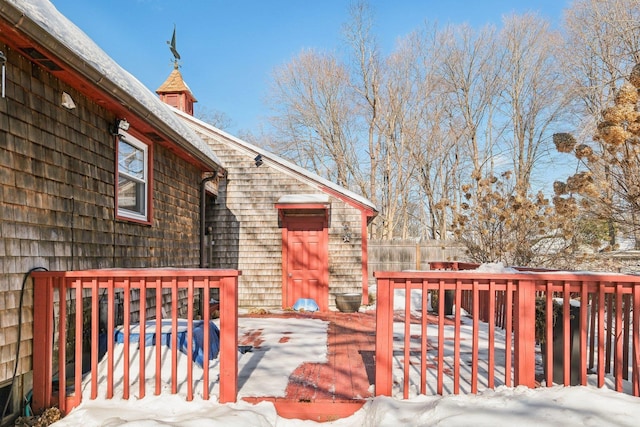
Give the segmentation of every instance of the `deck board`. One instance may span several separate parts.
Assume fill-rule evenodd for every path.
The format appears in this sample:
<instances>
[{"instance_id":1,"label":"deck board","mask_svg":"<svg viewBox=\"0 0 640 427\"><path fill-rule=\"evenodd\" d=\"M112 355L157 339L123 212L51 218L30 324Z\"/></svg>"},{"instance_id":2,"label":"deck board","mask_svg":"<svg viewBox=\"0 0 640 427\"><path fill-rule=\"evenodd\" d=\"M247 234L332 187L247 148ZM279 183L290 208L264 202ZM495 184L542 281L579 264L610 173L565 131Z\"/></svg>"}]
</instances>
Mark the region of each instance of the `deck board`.
<instances>
[{"instance_id":1,"label":"deck board","mask_svg":"<svg viewBox=\"0 0 640 427\"><path fill-rule=\"evenodd\" d=\"M329 322L327 338L327 363L306 363L296 368L290 377L285 393L285 397L266 396L262 397L246 397L245 400L253 403L266 400L274 403L279 414L284 417L307 419L319 421L328 421L351 415L361 407L367 398L372 397L374 364L373 356L375 349L375 312L342 313L338 312L314 313L304 313L288 312L280 314L250 315L250 317L263 317L312 318Z\"/></svg>"}]
</instances>

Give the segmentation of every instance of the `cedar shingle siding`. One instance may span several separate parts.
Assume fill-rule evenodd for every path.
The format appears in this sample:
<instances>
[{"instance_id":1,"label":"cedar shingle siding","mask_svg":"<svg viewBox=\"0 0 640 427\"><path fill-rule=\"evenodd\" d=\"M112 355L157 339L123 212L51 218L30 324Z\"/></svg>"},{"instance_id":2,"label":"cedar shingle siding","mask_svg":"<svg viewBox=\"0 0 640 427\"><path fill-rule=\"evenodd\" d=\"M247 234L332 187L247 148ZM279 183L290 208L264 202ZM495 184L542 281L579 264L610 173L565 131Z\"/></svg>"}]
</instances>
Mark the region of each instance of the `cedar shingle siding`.
<instances>
[{"instance_id":1,"label":"cedar shingle siding","mask_svg":"<svg viewBox=\"0 0 640 427\"><path fill-rule=\"evenodd\" d=\"M213 267L237 269L243 271L239 281L239 305L247 307L280 307L282 303L282 230L278 225L278 212L274 206L281 196L289 194L325 194L314 186L266 161L258 168L254 161L255 154L234 146L233 142L211 137L204 133L200 136L209 143L215 153L224 163L228 172L227 179L220 183L218 197L213 212L215 220L214 232ZM361 211L331 196L331 212L329 234L329 305L334 306L334 293L362 291ZM346 244L343 240L343 223L349 223L351 238Z\"/></svg>"},{"instance_id":2,"label":"cedar shingle siding","mask_svg":"<svg viewBox=\"0 0 640 427\"><path fill-rule=\"evenodd\" d=\"M45 267L50 270L73 270L120 267L197 267L199 263L199 196L200 170L177 157L170 151L157 144L153 146L153 224L149 226L116 220L114 214L115 140L108 130L115 117L103 108L82 95L5 45L0 44L0 48L8 57L6 72L6 97L0 103L0 383L12 377L19 320L19 305L21 285L26 272L33 267ZM31 371L32 305L32 286L29 280L26 289L22 319L22 346L18 375ZM76 105L76 109L68 110L59 105L63 90L71 95ZM14 390L15 395L21 396L20 390Z\"/></svg>"}]
</instances>

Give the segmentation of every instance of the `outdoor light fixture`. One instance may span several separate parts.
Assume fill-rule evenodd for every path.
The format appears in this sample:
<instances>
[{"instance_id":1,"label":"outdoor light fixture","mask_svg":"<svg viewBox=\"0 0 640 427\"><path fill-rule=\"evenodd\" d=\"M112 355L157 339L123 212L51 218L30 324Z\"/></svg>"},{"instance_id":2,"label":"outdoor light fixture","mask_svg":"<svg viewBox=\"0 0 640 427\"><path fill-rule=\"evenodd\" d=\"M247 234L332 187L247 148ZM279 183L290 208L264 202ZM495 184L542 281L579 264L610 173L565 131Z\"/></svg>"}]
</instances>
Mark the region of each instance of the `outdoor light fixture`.
<instances>
[{"instance_id":1,"label":"outdoor light fixture","mask_svg":"<svg viewBox=\"0 0 640 427\"><path fill-rule=\"evenodd\" d=\"M128 130L130 126L129 122L125 119L116 119L114 123L111 127L110 131L112 135L118 135L120 130L126 131Z\"/></svg>"},{"instance_id":2,"label":"outdoor light fixture","mask_svg":"<svg viewBox=\"0 0 640 427\"><path fill-rule=\"evenodd\" d=\"M254 159L256 167L258 167L262 165L263 163L263 158L261 154L258 154Z\"/></svg>"},{"instance_id":3,"label":"outdoor light fixture","mask_svg":"<svg viewBox=\"0 0 640 427\"><path fill-rule=\"evenodd\" d=\"M77 108L71 96L66 92L62 92L61 103L62 106L70 110Z\"/></svg>"}]
</instances>

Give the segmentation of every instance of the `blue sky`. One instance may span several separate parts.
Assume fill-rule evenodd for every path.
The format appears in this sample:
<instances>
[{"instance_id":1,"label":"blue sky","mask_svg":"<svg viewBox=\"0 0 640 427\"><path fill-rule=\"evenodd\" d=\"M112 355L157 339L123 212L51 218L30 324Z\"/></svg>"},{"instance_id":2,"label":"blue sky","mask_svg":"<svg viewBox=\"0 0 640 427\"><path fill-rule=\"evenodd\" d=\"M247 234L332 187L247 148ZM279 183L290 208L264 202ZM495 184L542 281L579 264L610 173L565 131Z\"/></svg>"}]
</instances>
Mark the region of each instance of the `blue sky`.
<instances>
[{"instance_id":1,"label":"blue sky","mask_svg":"<svg viewBox=\"0 0 640 427\"><path fill-rule=\"evenodd\" d=\"M172 71L172 57L166 42L170 39L174 23L177 27L177 48L181 56L181 72L198 101L195 108L223 111L232 119L233 125L227 130L235 134L241 131L254 131L269 113L264 101L273 68L285 63L305 48L334 51L341 49L340 27L348 20L349 0L52 0L56 8L83 30L118 63L154 92ZM375 32L384 49L391 50L396 40L429 21L441 23L467 23L479 27L489 23L499 26L504 14L536 11L558 24L563 9L569 5L569 0L369 0L377 21Z\"/></svg>"}]
</instances>

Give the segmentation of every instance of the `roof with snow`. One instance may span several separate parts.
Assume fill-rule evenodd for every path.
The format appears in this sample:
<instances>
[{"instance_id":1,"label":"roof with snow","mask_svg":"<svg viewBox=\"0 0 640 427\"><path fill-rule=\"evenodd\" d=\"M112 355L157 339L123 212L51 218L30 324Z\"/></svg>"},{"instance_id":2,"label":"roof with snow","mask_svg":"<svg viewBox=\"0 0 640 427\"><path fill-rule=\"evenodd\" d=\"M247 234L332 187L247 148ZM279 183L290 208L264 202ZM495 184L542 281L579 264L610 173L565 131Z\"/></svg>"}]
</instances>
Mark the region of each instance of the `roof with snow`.
<instances>
[{"instance_id":1,"label":"roof with snow","mask_svg":"<svg viewBox=\"0 0 640 427\"><path fill-rule=\"evenodd\" d=\"M194 158L213 168L224 166L213 151L198 135L175 116L171 109L137 79L118 64L101 49L93 40L62 14L48 0L5 0L0 3L0 17L5 19L20 32L49 50L76 72L84 76L96 86L102 89L139 117L159 127L173 142Z\"/></svg>"},{"instance_id":2,"label":"roof with snow","mask_svg":"<svg viewBox=\"0 0 640 427\"><path fill-rule=\"evenodd\" d=\"M374 217L378 212L375 205L368 199L326 179L297 165L274 154L238 138L223 131L190 115L172 107L172 110L188 124L199 131L211 138L227 144L231 144L247 152L254 156L259 154L271 164L288 173L315 185L319 190L323 191L323 188L327 188L340 195L351 200L361 206L372 211Z\"/></svg>"}]
</instances>

